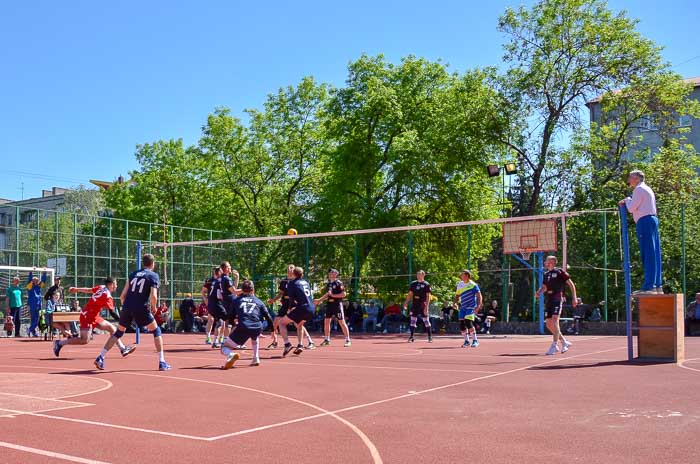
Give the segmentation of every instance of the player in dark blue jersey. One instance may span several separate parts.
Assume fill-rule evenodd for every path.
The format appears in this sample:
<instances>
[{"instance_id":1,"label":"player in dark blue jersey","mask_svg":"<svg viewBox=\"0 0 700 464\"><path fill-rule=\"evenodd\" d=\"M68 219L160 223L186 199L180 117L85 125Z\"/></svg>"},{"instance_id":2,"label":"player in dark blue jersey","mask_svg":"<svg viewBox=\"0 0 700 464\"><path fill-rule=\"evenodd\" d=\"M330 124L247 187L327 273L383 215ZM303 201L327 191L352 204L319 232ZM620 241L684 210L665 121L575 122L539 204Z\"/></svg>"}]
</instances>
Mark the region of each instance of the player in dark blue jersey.
<instances>
[{"instance_id":1,"label":"player in dark blue jersey","mask_svg":"<svg viewBox=\"0 0 700 464\"><path fill-rule=\"evenodd\" d=\"M122 309L117 330L107 341L101 353L95 360L95 365L99 370L104 370L104 358L113 345L122 337L127 328L134 322L140 327L145 327L153 334L155 346L159 356L159 371L169 370L171 367L165 360L163 352L163 341L161 331L153 316L149 307L153 309L157 308L158 290L160 283L158 274L154 272L155 262L153 255L145 254L142 258L142 268L131 273L121 294Z\"/></svg>"},{"instance_id":2,"label":"player in dark blue jersey","mask_svg":"<svg viewBox=\"0 0 700 464\"><path fill-rule=\"evenodd\" d=\"M287 294L287 288L290 281L294 279L293 270L294 272L295 265L291 264L287 266L287 278L280 280L278 287L278 293L267 301L269 306L277 301L281 301L281 307L274 321L273 341L266 349L274 349L278 347L277 333L279 329L279 322L282 317L286 315L289 308L289 298ZM306 349L311 350L316 349L314 342L305 326L303 330L308 342Z\"/></svg>"},{"instance_id":3,"label":"player in dark blue jersey","mask_svg":"<svg viewBox=\"0 0 700 464\"><path fill-rule=\"evenodd\" d=\"M263 321L267 321L271 331L274 331L272 319L265 304L254 295L254 283L250 280L246 280L241 284L240 295L233 300L232 305L232 310L236 312L237 325L232 331L230 335L225 341L221 349L222 354L227 357L224 369L230 369L240 357L239 353L231 352L244 344L249 338L252 342L252 346L253 356L251 362L251 366L257 366L260 364L259 353L259 337L263 329Z\"/></svg>"},{"instance_id":4,"label":"player in dark blue jersey","mask_svg":"<svg viewBox=\"0 0 700 464\"><path fill-rule=\"evenodd\" d=\"M302 279L305 271L299 267L295 267L293 271L293 279L288 283L287 290L287 294L289 298L289 309L286 315L281 318L279 324L279 329L285 343L283 354L285 356L294 349L294 354L301 354L303 351L303 330L305 322L313 319L315 308L311 289L308 283ZM296 325L298 340L298 344L295 350L289 340L287 326L290 323Z\"/></svg>"},{"instance_id":5,"label":"player in dark blue jersey","mask_svg":"<svg viewBox=\"0 0 700 464\"><path fill-rule=\"evenodd\" d=\"M412 304L410 322L410 333L409 342L414 342L414 335L417 324L418 317L421 317L428 334L428 342L432 342L432 331L428 313L431 291L431 286L425 279L426 272L420 269L417 273L417 280L411 282L408 294L403 306L406 311L410 301Z\"/></svg>"},{"instance_id":6,"label":"player in dark blue jersey","mask_svg":"<svg viewBox=\"0 0 700 464\"><path fill-rule=\"evenodd\" d=\"M205 281L203 285L201 291L203 304L207 305L207 312L209 312L209 298L211 294L213 285L215 281L221 277L221 268L218 266L214 267L212 272L212 276ZM214 317L213 319L210 315L207 319L206 332L206 338L205 343L209 345L212 343L211 338L211 334L214 322Z\"/></svg>"},{"instance_id":7,"label":"player in dark blue jersey","mask_svg":"<svg viewBox=\"0 0 700 464\"><path fill-rule=\"evenodd\" d=\"M208 298L207 302L207 306L209 314L209 321L211 321L211 328L216 327L215 335L211 346L214 350L219 348L222 325L226 323L227 317L227 311L224 305L223 294L221 286L222 280L220 276L212 279ZM209 333L207 338L210 338Z\"/></svg>"},{"instance_id":8,"label":"player in dark blue jersey","mask_svg":"<svg viewBox=\"0 0 700 464\"><path fill-rule=\"evenodd\" d=\"M221 289L223 301L223 305L226 311L226 318L221 324L221 329L217 331L221 338L220 342L223 343L223 339L228 336L229 331L235 324L235 312L232 308L233 299L241 292L237 289L239 281L239 273L235 270L232 269L230 263L226 261L220 265L222 270L221 283Z\"/></svg>"},{"instance_id":9,"label":"player in dark blue jersey","mask_svg":"<svg viewBox=\"0 0 700 464\"><path fill-rule=\"evenodd\" d=\"M317 305L327 300L324 321L324 332L325 338L320 346L326 346L330 345L331 329L331 323L334 316L339 324L345 337L345 347L351 347L350 333L345 318L343 307L343 300L346 296L345 288L342 282L337 279L339 272L335 269L329 269L328 274L329 279L326 285L326 293L321 297L313 302Z\"/></svg>"}]
</instances>

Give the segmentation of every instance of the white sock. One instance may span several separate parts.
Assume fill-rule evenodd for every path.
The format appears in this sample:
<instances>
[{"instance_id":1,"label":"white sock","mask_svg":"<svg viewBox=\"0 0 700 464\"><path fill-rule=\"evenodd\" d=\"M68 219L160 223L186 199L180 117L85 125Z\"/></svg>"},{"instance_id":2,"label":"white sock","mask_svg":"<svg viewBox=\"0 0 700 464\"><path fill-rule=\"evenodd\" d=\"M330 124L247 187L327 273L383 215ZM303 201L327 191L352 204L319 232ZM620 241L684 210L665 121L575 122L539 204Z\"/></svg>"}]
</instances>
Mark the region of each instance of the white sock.
<instances>
[{"instance_id":1,"label":"white sock","mask_svg":"<svg viewBox=\"0 0 700 464\"><path fill-rule=\"evenodd\" d=\"M470 334L468 331L465 336L465 343L470 343Z\"/></svg>"},{"instance_id":2,"label":"white sock","mask_svg":"<svg viewBox=\"0 0 700 464\"><path fill-rule=\"evenodd\" d=\"M106 355L108 351L107 349L103 348L101 351L100 356L104 358Z\"/></svg>"},{"instance_id":3,"label":"white sock","mask_svg":"<svg viewBox=\"0 0 700 464\"><path fill-rule=\"evenodd\" d=\"M259 355L259 342L257 338L252 341L253 360L254 359L258 359Z\"/></svg>"},{"instance_id":4,"label":"white sock","mask_svg":"<svg viewBox=\"0 0 700 464\"><path fill-rule=\"evenodd\" d=\"M225 346L221 348L221 351L224 356L229 356L231 353L231 349Z\"/></svg>"},{"instance_id":5,"label":"white sock","mask_svg":"<svg viewBox=\"0 0 700 464\"><path fill-rule=\"evenodd\" d=\"M162 350L159 353L159 361L161 362L165 362L164 353Z\"/></svg>"},{"instance_id":6,"label":"white sock","mask_svg":"<svg viewBox=\"0 0 700 464\"><path fill-rule=\"evenodd\" d=\"M477 336L476 329L472 334L475 341L477 341Z\"/></svg>"}]
</instances>

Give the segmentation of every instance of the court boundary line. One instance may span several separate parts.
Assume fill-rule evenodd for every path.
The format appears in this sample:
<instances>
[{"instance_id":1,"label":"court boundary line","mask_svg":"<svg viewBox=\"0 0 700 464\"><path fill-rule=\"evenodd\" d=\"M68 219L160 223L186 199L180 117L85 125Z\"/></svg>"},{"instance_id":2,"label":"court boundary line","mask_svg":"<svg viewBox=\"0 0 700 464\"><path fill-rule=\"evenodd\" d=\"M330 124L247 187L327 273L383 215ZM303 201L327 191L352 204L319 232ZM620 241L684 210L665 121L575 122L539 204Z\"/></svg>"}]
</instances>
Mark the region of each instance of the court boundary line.
<instances>
[{"instance_id":1,"label":"court boundary line","mask_svg":"<svg viewBox=\"0 0 700 464\"><path fill-rule=\"evenodd\" d=\"M700 369L693 368L685 365L685 363L690 362L696 362L700 361L700 358L692 358L683 361L677 364L677 366L683 369L689 370L691 371L700 372Z\"/></svg>"},{"instance_id":2,"label":"court boundary line","mask_svg":"<svg viewBox=\"0 0 700 464\"><path fill-rule=\"evenodd\" d=\"M0 447L2 447L28 453L74 462L84 464L110 464L108 462L74 456L61 453L34 448L2 441L0 441Z\"/></svg>"}]
</instances>

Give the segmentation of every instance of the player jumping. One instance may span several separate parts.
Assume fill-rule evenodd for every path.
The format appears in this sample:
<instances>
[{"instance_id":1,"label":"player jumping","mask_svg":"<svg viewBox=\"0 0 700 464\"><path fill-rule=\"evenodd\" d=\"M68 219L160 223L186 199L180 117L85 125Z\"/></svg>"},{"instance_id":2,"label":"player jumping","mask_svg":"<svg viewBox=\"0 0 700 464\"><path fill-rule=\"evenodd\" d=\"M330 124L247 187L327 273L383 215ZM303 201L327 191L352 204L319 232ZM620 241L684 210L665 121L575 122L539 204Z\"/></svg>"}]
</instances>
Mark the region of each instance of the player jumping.
<instances>
[{"instance_id":1,"label":"player jumping","mask_svg":"<svg viewBox=\"0 0 700 464\"><path fill-rule=\"evenodd\" d=\"M404 310L407 310L409 301L412 301L412 308L410 322L410 336L407 342L414 342L414 335L417 324L418 317L422 317L423 321L428 333L428 342L432 343L432 333L428 310L430 300L431 290L430 284L425 279L426 272L420 269L417 273L417 280L411 282L408 294L403 306Z\"/></svg>"},{"instance_id":2,"label":"player jumping","mask_svg":"<svg viewBox=\"0 0 700 464\"><path fill-rule=\"evenodd\" d=\"M294 349L294 354L301 354L303 351L303 329L305 322L313 319L315 308L311 290L307 281L303 280L304 270L299 267L294 267L293 274L294 279L290 281L287 287L287 293L289 297L289 309L286 315L281 318L279 324L279 329L285 344L283 356L285 356ZM298 344L295 350L289 341L287 325L292 323L296 326L298 339Z\"/></svg>"},{"instance_id":3,"label":"player jumping","mask_svg":"<svg viewBox=\"0 0 700 464\"><path fill-rule=\"evenodd\" d=\"M569 350L572 343L565 339L560 329L559 320L563 303L565 299L565 285L569 287L572 295L572 306L575 308L578 302L575 285L566 271L561 268L556 267L557 259L555 256L547 256L545 263L546 272L545 272L542 286L537 290L536 295L538 297L544 293L546 296L545 308L546 314L546 323L547 327L553 335L553 342L546 354L547 355L553 355L560 351L557 343L561 340L561 352L564 353Z\"/></svg>"},{"instance_id":4,"label":"player jumping","mask_svg":"<svg viewBox=\"0 0 700 464\"><path fill-rule=\"evenodd\" d=\"M202 287L201 291L202 299L203 303L208 305L209 297L211 293L214 282L220 279L221 275L221 268L218 266L213 268L212 276L205 281ZM211 334L214 322L214 318L209 316L207 320L206 331L206 337L205 344L212 344L211 338ZM209 313L209 309L207 306L207 310Z\"/></svg>"},{"instance_id":5,"label":"player jumping","mask_svg":"<svg viewBox=\"0 0 700 464\"><path fill-rule=\"evenodd\" d=\"M314 304L317 305L326 300L328 301L326 305L324 323L324 332L325 338L320 346L326 346L330 345L331 331L331 323L334 316L336 318L345 336L345 347L350 347L351 343L348 326L345 319L342 301L346 296L346 292L343 283L337 279L339 272L335 269L329 269L328 274L329 280L326 284L326 292L321 298L314 300Z\"/></svg>"},{"instance_id":6,"label":"player jumping","mask_svg":"<svg viewBox=\"0 0 700 464\"><path fill-rule=\"evenodd\" d=\"M281 301L281 306L277 316L274 320L273 341L267 348L270 349L274 349L278 347L277 333L279 329L279 322L282 317L286 315L289 308L289 298L287 294L287 288L289 281L294 279L293 270L294 272L295 265L291 264L287 266L287 278L279 280L278 293L266 302L270 305L277 301ZM303 327L304 334L308 341L309 342L305 349L312 350L316 348L314 343L306 327Z\"/></svg>"},{"instance_id":7,"label":"player jumping","mask_svg":"<svg viewBox=\"0 0 700 464\"><path fill-rule=\"evenodd\" d=\"M462 347L466 348L470 346L470 335L473 335L473 341L470 347L475 348L479 346L477 338L475 326L474 327L475 313L482 307L483 301L479 286L471 279L471 275L469 270L463 270L460 275L461 280L457 286L455 298L455 304L458 304L459 312L460 328L464 341Z\"/></svg>"},{"instance_id":8,"label":"player jumping","mask_svg":"<svg viewBox=\"0 0 700 464\"><path fill-rule=\"evenodd\" d=\"M104 370L104 358L109 350L116 344L134 320L138 327L145 327L153 334L155 347L159 357L159 370L164 371L172 368L164 359L162 333L149 308L149 301L151 308L156 309L158 297L157 292L160 283L158 274L154 272L155 260L152 254L145 254L142 258L142 268L131 273L120 297L122 304L118 328L112 336L106 342L102 351L95 361L95 365L99 370Z\"/></svg>"},{"instance_id":9,"label":"player jumping","mask_svg":"<svg viewBox=\"0 0 700 464\"><path fill-rule=\"evenodd\" d=\"M224 339L227 335L227 326L230 327L234 326L235 314L232 305L234 298L240 293L237 289L239 281L239 274L236 270L232 270L230 263L226 261L221 264L222 273L220 286L223 299L223 303L225 310L225 318L217 330L216 336L222 344ZM219 348L218 344L215 341L211 348Z\"/></svg>"},{"instance_id":10,"label":"player jumping","mask_svg":"<svg viewBox=\"0 0 700 464\"><path fill-rule=\"evenodd\" d=\"M105 308L109 310L114 310L114 304L112 293L117 289L117 282L113 277L109 277L104 281L104 285L99 285L92 288L83 288L69 287L69 293L83 293L92 295L86 305L82 308L80 316L80 337L54 341L53 347L53 351L56 357L58 357L62 348L67 345L85 345L89 343L90 339L90 334L93 328L97 328L109 332L112 336L116 331L116 327L102 318L99 313ZM122 356L125 357L135 350L135 346L125 346L120 339L117 343Z\"/></svg>"},{"instance_id":11,"label":"player jumping","mask_svg":"<svg viewBox=\"0 0 700 464\"><path fill-rule=\"evenodd\" d=\"M217 268L218 272L215 271L214 276L219 275L211 280L207 302L207 306L209 314L209 318L207 326L209 333L211 333L211 328L216 327L215 337L211 347L215 349L219 348L219 339L221 331L221 327L225 322L227 318L227 313L223 299L223 293L221 289L221 268ZM210 335L207 335L207 340L210 341Z\"/></svg>"},{"instance_id":12,"label":"player jumping","mask_svg":"<svg viewBox=\"0 0 700 464\"><path fill-rule=\"evenodd\" d=\"M241 295L234 299L232 303L232 308L235 312L238 323L224 343L220 351L227 357L224 369L230 369L240 357L239 353L231 353L241 345L251 338L253 354L251 366L257 366L260 364L259 353L259 338L263 328L262 321L267 320L270 328L274 332L272 319L265 304L254 295L254 283L249 280L245 280L241 286Z\"/></svg>"}]
</instances>

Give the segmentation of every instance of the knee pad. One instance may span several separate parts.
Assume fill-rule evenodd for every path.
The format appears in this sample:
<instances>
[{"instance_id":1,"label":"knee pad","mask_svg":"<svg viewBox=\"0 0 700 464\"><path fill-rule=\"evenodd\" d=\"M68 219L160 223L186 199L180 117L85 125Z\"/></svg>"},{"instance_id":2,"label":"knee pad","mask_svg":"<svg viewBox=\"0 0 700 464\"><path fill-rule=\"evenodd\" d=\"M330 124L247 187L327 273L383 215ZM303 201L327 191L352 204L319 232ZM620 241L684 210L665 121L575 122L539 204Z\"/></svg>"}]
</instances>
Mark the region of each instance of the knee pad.
<instances>
[{"instance_id":1,"label":"knee pad","mask_svg":"<svg viewBox=\"0 0 700 464\"><path fill-rule=\"evenodd\" d=\"M124 334L124 332L119 329L117 329L113 335L116 339L120 339Z\"/></svg>"},{"instance_id":2,"label":"knee pad","mask_svg":"<svg viewBox=\"0 0 700 464\"><path fill-rule=\"evenodd\" d=\"M461 332L465 332L467 328L466 323L464 320L460 320L460 330Z\"/></svg>"},{"instance_id":3,"label":"knee pad","mask_svg":"<svg viewBox=\"0 0 700 464\"><path fill-rule=\"evenodd\" d=\"M429 317L423 317L423 320L425 327L431 327L431 325Z\"/></svg>"},{"instance_id":4,"label":"knee pad","mask_svg":"<svg viewBox=\"0 0 700 464\"><path fill-rule=\"evenodd\" d=\"M412 327L416 327L417 325L417 317L411 316L410 321L410 326Z\"/></svg>"},{"instance_id":5,"label":"knee pad","mask_svg":"<svg viewBox=\"0 0 700 464\"><path fill-rule=\"evenodd\" d=\"M154 338L159 337L162 335L161 327L157 326L153 333Z\"/></svg>"}]
</instances>

